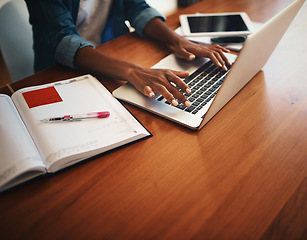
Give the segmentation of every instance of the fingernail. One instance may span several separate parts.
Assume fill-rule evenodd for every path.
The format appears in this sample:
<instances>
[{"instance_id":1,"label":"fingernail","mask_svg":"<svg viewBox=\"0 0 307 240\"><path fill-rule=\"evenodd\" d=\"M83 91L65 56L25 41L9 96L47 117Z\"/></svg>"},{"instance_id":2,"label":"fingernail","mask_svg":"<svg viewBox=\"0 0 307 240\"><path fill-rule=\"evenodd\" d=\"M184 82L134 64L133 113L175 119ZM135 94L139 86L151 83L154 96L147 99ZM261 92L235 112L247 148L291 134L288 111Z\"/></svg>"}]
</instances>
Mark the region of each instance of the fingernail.
<instances>
[{"instance_id":1,"label":"fingernail","mask_svg":"<svg viewBox=\"0 0 307 240\"><path fill-rule=\"evenodd\" d=\"M192 104L188 101L185 101L185 105L186 107L190 107L191 105Z\"/></svg>"},{"instance_id":2,"label":"fingernail","mask_svg":"<svg viewBox=\"0 0 307 240\"><path fill-rule=\"evenodd\" d=\"M187 88L186 91L187 94L190 94L191 93L191 89L189 88Z\"/></svg>"},{"instance_id":3,"label":"fingernail","mask_svg":"<svg viewBox=\"0 0 307 240\"><path fill-rule=\"evenodd\" d=\"M173 101L172 99L172 104L173 106L177 106L178 104L178 102L174 99Z\"/></svg>"},{"instance_id":4,"label":"fingernail","mask_svg":"<svg viewBox=\"0 0 307 240\"><path fill-rule=\"evenodd\" d=\"M153 92L150 92L149 95L149 97L153 98L155 95Z\"/></svg>"},{"instance_id":5,"label":"fingernail","mask_svg":"<svg viewBox=\"0 0 307 240\"><path fill-rule=\"evenodd\" d=\"M195 59L195 55L191 54L190 56L189 54L189 60L194 60Z\"/></svg>"}]
</instances>

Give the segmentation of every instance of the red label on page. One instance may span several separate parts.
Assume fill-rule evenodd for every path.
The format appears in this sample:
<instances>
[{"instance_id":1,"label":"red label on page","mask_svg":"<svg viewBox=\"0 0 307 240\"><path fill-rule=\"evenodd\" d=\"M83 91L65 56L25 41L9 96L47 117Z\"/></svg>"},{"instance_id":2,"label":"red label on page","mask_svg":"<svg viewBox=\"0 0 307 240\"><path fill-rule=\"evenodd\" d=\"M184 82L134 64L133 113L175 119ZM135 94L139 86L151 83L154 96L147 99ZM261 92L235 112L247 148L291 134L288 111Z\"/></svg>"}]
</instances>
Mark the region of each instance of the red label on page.
<instances>
[{"instance_id":1,"label":"red label on page","mask_svg":"<svg viewBox=\"0 0 307 240\"><path fill-rule=\"evenodd\" d=\"M31 108L37 107L39 106L51 104L63 101L58 93L55 88L55 87L51 86L53 87L49 87L41 89L31 91L22 93L30 109Z\"/></svg>"}]
</instances>

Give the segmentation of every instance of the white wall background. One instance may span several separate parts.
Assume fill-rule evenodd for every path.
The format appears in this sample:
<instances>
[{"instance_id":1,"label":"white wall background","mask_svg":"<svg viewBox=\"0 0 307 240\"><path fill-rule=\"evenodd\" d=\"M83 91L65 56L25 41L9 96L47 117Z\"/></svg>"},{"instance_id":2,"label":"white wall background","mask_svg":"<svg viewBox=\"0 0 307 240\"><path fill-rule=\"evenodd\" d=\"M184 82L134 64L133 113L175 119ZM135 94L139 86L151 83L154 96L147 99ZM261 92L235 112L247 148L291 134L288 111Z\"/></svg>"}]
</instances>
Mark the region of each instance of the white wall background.
<instances>
[{"instance_id":1,"label":"white wall background","mask_svg":"<svg viewBox=\"0 0 307 240\"><path fill-rule=\"evenodd\" d=\"M168 15L174 12L177 8L177 0L147 0L147 3L158 10L159 11L163 14L166 15Z\"/></svg>"}]
</instances>

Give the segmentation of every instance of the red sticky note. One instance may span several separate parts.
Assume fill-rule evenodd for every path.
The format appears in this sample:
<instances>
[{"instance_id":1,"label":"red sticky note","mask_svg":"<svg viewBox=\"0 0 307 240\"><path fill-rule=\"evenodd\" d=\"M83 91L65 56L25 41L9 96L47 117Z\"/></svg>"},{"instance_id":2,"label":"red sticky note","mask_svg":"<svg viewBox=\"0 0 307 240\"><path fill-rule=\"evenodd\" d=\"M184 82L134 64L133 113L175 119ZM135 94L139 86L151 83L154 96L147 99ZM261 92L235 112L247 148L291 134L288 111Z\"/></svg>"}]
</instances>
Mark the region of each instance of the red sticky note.
<instances>
[{"instance_id":1,"label":"red sticky note","mask_svg":"<svg viewBox=\"0 0 307 240\"><path fill-rule=\"evenodd\" d=\"M49 87L41 89L34 90L22 93L26 102L30 108L38 107L39 106L51 104L64 101L62 99L56 90L55 87L51 86L53 87Z\"/></svg>"}]
</instances>

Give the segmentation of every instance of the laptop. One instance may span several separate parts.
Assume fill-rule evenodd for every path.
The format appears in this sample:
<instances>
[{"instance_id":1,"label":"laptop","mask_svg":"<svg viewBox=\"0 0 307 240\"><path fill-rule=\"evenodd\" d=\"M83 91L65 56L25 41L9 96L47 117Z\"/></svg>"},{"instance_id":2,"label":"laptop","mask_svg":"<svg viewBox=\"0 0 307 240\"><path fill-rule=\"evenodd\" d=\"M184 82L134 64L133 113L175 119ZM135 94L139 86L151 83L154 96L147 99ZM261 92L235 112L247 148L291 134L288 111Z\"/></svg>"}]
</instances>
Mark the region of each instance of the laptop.
<instances>
[{"instance_id":1,"label":"laptop","mask_svg":"<svg viewBox=\"0 0 307 240\"><path fill-rule=\"evenodd\" d=\"M188 71L191 75L184 80L192 90L192 93L185 96L192 102L192 106L188 108L181 104L175 107L166 101L162 96L157 94L153 99L145 96L134 88L130 83L125 84L113 91L113 95L117 98L163 117L194 130L199 130L249 82L263 67L302 6L306 0L296 0L289 6L266 23L259 29L247 37L243 47L238 56L227 54L228 59L233 63L229 71L224 71L216 67L206 58L198 58L192 62L177 58L172 54L158 62L153 68L164 68L176 70Z\"/></svg>"}]
</instances>

